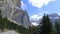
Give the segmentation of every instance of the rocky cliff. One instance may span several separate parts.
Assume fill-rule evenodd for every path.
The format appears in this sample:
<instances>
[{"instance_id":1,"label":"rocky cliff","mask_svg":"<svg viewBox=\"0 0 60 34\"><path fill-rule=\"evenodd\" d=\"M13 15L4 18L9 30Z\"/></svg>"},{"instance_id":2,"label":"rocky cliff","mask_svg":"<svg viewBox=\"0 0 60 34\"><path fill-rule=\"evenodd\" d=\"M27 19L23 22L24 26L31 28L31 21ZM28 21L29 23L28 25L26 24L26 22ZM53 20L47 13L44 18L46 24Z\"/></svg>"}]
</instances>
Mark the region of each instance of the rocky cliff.
<instances>
[{"instance_id":1,"label":"rocky cliff","mask_svg":"<svg viewBox=\"0 0 60 34\"><path fill-rule=\"evenodd\" d=\"M10 21L15 22L17 24L25 26L27 29L29 27L29 23L30 23L29 17L26 11L23 10L19 7L21 7L21 3L20 0L0 0L0 10L3 12L1 13L3 18L7 17Z\"/></svg>"}]
</instances>

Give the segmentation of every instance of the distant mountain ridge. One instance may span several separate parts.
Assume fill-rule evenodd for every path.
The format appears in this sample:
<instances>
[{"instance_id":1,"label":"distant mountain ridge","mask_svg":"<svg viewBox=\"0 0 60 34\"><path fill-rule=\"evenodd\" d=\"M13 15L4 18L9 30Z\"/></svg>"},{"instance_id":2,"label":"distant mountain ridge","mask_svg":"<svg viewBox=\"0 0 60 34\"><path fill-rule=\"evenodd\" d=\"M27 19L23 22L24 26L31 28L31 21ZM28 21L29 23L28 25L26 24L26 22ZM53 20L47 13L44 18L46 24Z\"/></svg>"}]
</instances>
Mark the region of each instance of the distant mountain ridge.
<instances>
[{"instance_id":1,"label":"distant mountain ridge","mask_svg":"<svg viewBox=\"0 0 60 34\"><path fill-rule=\"evenodd\" d=\"M52 13L54 14L49 14L50 17L60 17L57 13Z\"/></svg>"},{"instance_id":2,"label":"distant mountain ridge","mask_svg":"<svg viewBox=\"0 0 60 34\"><path fill-rule=\"evenodd\" d=\"M57 21L60 17L57 13L54 13L49 15L50 19L50 20L52 23L53 27L55 27L55 21Z\"/></svg>"},{"instance_id":3,"label":"distant mountain ridge","mask_svg":"<svg viewBox=\"0 0 60 34\"><path fill-rule=\"evenodd\" d=\"M48 15L50 19L50 22L51 20L53 27L55 24L56 19L59 23L60 21L60 15L56 14L58 13L54 13L52 14L48 14ZM30 21L33 22L33 21L37 23L40 23L42 19L40 19L37 21L33 19L33 20Z\"/></svg>"}]
</instances>

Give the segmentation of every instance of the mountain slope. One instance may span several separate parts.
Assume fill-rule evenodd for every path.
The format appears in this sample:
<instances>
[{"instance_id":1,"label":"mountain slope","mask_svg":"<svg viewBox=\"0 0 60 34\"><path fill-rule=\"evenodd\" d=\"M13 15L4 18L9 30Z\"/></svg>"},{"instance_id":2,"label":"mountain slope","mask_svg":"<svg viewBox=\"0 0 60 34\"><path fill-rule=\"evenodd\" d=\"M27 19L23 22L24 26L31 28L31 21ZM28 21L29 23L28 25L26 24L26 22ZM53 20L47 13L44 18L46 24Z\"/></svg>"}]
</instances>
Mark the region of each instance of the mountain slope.
<instances>
[{"instance_id":1,"label":"mountain slope","mask_svg":"<svg viewBox=\"0 0 60 34\"><path fill-rule=\"evenodd\" d=\"M17 23L24 26L24 27L29 28L29 24L30 22L29 17L27 11L21 9L21 0L5 0L1 2L0 3L1 7L0 5L0 9L2 12L1 13L3 18L7 17L10 21ZM20 7L19 8L19 6L20 6Z\"/></svg>"}]
</instances>

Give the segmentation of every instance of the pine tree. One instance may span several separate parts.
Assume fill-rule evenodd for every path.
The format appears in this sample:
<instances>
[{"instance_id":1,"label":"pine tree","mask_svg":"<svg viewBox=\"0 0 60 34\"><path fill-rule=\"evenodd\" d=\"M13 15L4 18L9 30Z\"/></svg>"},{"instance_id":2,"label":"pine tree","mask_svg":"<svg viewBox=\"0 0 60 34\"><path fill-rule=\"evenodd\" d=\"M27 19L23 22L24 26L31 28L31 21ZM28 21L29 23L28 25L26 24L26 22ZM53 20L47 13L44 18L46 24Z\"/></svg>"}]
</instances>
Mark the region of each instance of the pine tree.
<instances>
[{"instance_id":1,"label":"pine tree","mask_svg":"<svg viewBox=\"0 0 60 34\"><path fill-rule=\"evenodd\" d=\"M40 33L41 34L50 34L52 30L52 25L48 16L49 15L45 15L44 13L44 15L41 22L42 24L41 28L39 29L41 30Z\"/></svg>"},{"instance_id":2,"label":"pine tree","mask_svg":"<svg viewBox=\"0 0 60 34\"><path fill-rule=\"evenodd\" d=\"M2 18L1 11L0 9L0 28L2 32L4 28L3 22L4 23Z\"/></svg>"},{"instance_id":3,"label":"pine tree","mask_svg":"<svg viewBox=\"0 0 60 34\"><path fill-rule=\"evenodd\" d=\"M57 34L60 34L60 25L56 20L55 22L55 26Z\"/></svg>"}]
</instances>

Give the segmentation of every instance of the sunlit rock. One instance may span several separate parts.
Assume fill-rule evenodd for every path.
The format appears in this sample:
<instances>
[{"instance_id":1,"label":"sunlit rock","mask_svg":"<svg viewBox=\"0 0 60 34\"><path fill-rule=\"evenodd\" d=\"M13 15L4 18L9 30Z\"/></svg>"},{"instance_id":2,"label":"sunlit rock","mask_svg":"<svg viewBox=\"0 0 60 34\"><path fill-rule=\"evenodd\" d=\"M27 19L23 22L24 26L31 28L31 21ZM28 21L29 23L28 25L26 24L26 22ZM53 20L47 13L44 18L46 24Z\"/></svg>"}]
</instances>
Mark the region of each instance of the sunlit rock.
<instances>
[{"instance_id":1,"label":"sunlit rock","mask_svg":"<svg viewBox=\"0 0 60 34\"><path fill-rule=\"evenodd\" d=\"M21 8L21 1L19 0L1 0L0 3L0 9L2 12L1 13L3 18L8 17L8 19L12 22L17 23L15 24L20 24L26 27L27 29L29 26L29 22L30 24L29 17L26 11L21 9L20 6Z\"/></svg>"}]
</instances>

